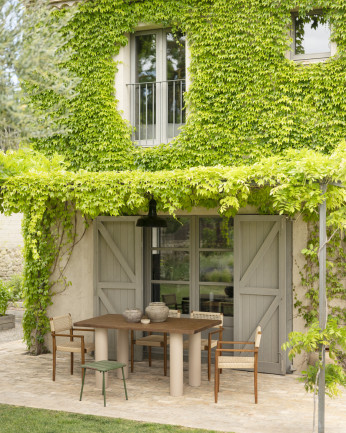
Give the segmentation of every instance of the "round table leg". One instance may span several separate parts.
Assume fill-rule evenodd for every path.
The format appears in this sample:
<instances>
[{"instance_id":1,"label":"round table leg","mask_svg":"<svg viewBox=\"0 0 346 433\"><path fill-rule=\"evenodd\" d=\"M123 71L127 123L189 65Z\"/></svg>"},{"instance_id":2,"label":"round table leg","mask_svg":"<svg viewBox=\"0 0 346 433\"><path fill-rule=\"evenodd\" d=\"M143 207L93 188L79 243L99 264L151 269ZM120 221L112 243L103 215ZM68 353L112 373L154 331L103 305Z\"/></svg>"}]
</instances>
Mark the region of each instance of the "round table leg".
<instances>
[{"instance_id":1,"label":"round table leg","mask_svg":"<svg viewBox=\"0 0 346 433\"><path fill-rule=\"evenodd\" d=\"M170 396L183 396L183 335L171 333L170 336Z\"/></svg>"},{"instance_id":2,"label":"round table leg","mask_svg":"<svg viewBox=\"0 0 346 433\"><path fill-rule=\"evenodd\" d=\"M189 336L189 386L201 386L201 333L197 333Z\"/></svg>"},{"instance_id":3,"label":"round table leg","mask_svg":"<svg viewBox=\"0 0 346 433\"><path fill-rule=\"evenodd\" d=\"M128 330L126 330L118 329L117 334L117 361L126 364L124 368L125 379L128 378L128 374L129 368L128 370L129 356L129 343ZM117 371L117 376L119 379L123 379L121 370L119 368Z\"/></svg>"},{"instance_id":4,"label":"round table leg","mask_svg":"<svg viewBox=\"0 0 346 433\"><path fill-rule=\"evenodd\" d=\"M108 360L108 330L103 328L95 328L95 361ZM103 386L102 373L96 371L96 387L102 389ZM108 387L108 375L106 372L105 382L105 386Z\"/></svg>"}]
</instances>

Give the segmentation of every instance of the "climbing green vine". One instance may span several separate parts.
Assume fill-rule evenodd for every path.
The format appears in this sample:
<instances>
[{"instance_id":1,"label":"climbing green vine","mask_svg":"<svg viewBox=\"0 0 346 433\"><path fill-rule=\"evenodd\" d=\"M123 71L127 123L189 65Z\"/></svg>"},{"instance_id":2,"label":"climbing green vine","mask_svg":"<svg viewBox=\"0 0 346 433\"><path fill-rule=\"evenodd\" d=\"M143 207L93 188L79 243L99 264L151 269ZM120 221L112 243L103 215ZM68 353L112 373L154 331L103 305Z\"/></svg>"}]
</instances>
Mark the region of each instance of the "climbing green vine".
<instances>
[{"instance_id":1,"label":"climbing green vine","mask_svg":"<svg viewBox=\"0 0 346 433\"><path fill-rule=\"evenodd\" d=\"M55 151L65 156L73 169L82 168L93 171L120 170L138 168L149 171L199 166L231 165L237 163L251 163L260 157L278 154L289 148L311 148L328 154L344 137L346 117L345 95L346 63L346 13L343 0L308 1L242 0L151 0L139 1L117 0L84 1L66 30L74 34L69 47L76 53L68 63L70 70L82 79L78 87L78 97L68 102L70 115L61 125L71 131L68 135L56 135L52 139L36 141L35 148L51 156ZM118 111L114 83L118 63L114 59L122 46L128 44L127 34L133 33L140 21L180 30L187 35L191 61L189 69L190 84L186 97L189 116L180 134L172 143L149 149L135 147L131 141L131 128ZM287 59L290 48L291 11L298 7L302 16L315 7L323 9L333 28L332 37L338 48L337 54L329 60L305 66ZM49 108L51 95L46 95L45 105Z\"/></svg>"},{"instance_id":2,"label":"climbing green vine","mask_svg":"<svg viewBox=\"0 0 346 433\"><path fill-rule=\"evenodd\" d=\"M327 264L326 283L328 306L328 313L332 316L337 317L340 323L346 325L346 308L341 308L340 302L335 303L335 301L346 301L346 292L342 281L346 279L346 239L343 231L329 228L327 235L329 239L327 246ZM304 319L307 325L311 325L318 317L318 279L319 275L318 264L318 249L319 245L318 238L318 226L314 224L309 233L308 247L301 251L305 258L305 263L301 273L301 284L305 291L305 299L303 300L296 298L294 305L298 312Z\"/></svg>"}]
</instances>

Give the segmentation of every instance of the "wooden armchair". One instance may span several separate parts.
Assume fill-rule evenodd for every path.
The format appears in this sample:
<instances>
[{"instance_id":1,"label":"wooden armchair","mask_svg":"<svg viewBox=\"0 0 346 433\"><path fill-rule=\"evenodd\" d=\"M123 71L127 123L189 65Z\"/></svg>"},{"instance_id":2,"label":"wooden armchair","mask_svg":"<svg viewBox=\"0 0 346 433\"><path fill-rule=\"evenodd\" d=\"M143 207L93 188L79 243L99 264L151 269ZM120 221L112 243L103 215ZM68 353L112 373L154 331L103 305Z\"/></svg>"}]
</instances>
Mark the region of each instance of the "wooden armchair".
<instances>
[{"instance_id":1,"label":"wooden armchair","mask_svg":"<svg viewBox=\"0 0 346 433\"><path fill-rule=\"evenodd\" d=\"M95 329L73 328L71 315L67 313L67 315L50 318L50 325L53 344L53 381L55 381L56 367L56 351L70 352L71 356L71 364L70 368L72 376L73 372L74 353L81 353L81 364L84 364L85 360L85 353L94 351L95 347L93 343L85 343L83 335L74 334L74 331L89 331L94 332ZM83 368L82 370L82 377L83 375Z\"/></svg>"},{"instance_id":2,"label":"wooden armchair","mask_svg":"<svg viewBox=\"0 0 346 433\"><path fill-rule=\"evenodd\" d=\"M192 311L190 314L190 318L201 319L217 320L221 320L221 324L216 326L214 330L208 332L208 338L204 339L201 339L201 350L205 350L208 351L208 382L211 378L211 359L212 349L217 346L218 340L211 338L218 333L219 342L223 337L223 313L219 313L199 311ZM184 349L188 349L189 342L187 339L184 343Z\"/></svg>"},{"instance_id":3,"label":"wooden armchair","mask_svg":"<svg viewBox=\"0 0 346 433\"><path fill-rule=\"evenodd\" d=\"M167 333L161 334L152 334L151 332L146 336L139 338L135 339L134 332L135 331L131 331L131 372L135 371L134 370L134 345L144 346L148 346L148 352L149 364L150 368L152 363L151 348L154 347L163 347L164 351L164 376L167 376L167 346L169 343L169 336L167 336ZM169 310L169 316L167 317L171 317L180 318L181 314L179 310Z\"/></svg>"},{"instance_id":4,"label":"wooden armchair","mask_svg":"<svg viewBox=\"0 0 346 433\"><path fill-rule=\"evenodd\" d=\"M217 344L217 348L215 354L215 380L214 384L215 404L218 400L218 394L220 386L220 376L221 370L229 368L232 369L254 369L254 385L255 403L258 404L257 376L258 370L258 354L261 337L261 327L257 326L255 333L255 342L231 341L219 341ZM222 356L223 352L231 353L229 352L238 353L236 352L252 353L254 356ZM243 348L235 349L223 348L228 345L252 345L253 349L245 349Z\"/></svg>"}]
</instances>

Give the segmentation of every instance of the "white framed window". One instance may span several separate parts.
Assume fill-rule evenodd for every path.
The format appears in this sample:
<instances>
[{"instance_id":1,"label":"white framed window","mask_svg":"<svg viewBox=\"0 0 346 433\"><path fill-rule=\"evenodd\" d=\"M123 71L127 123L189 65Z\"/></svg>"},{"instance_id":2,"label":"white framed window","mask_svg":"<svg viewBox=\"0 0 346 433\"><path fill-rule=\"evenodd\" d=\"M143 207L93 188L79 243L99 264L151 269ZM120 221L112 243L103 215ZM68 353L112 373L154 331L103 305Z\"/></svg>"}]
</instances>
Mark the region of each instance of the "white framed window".
<instances>
[{"instance_id":1,"label":"white framed window","mask_svg":"<svg viewBox=\"0 0 346 433\"><path fill-rule=\"evenodd\" d=\"M329 24L322 11L313 11L301 18L298 13L292 13L292 36L291 59L297 61L318 61L327 59L332 55L332 51L330 39L331 33Z\"/></svg>"},{"instance_id":2,"label":"white framed window","mask_svg":"<svg viewBox=\"0 0 346 433\"><path fill-rule=\"evenodd\" d=\"M134 129L133 140L144 146L151 146L168 142L179 133L179 128L185 123L186 115L184 107L184 93L186 89L186 37L181 33L174 33L169 29L155 29L137 32L131 36L131 42L130 81L127 85L130 103L130 120Z\"/></svg>"}]
</instances>

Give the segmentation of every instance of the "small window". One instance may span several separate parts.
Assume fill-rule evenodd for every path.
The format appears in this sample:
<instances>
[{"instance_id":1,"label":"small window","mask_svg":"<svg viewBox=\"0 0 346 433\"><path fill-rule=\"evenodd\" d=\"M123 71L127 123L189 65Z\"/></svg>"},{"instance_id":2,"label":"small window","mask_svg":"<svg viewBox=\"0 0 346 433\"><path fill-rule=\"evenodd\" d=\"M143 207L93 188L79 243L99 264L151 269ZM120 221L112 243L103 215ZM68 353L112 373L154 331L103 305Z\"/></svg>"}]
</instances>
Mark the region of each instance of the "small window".
<instances>
[{"instance_id":1,"label":"small window","mask_svg":"<svg viewBox=\"0 0 346 433\"><path fill-rule=\"evenodd\" d=\"M331 53L330 42L330 28L329 23L322 12L315 11L317 12L312 12L305 16L300 16L296 14L293 15L293 47L292 45L293 60L305 60L322 59L330 57Z\"/></svg>"},{"instance_id":2,"label":"small window","mask_svg":"<svg viewBox=\"0 0 346 433\"><path fill-rule=\"evenodd\" d=\"M185 35L179 32L173 33L168 29L156 29L147 31L138 32L132 36L131 51L131 82L128 86L130 97L131 123L134 128L133 140L144 146L151 146L163 143L167 143L179 134L181 127L185 124L186 118L184 96L186 88L186 62Z\"/></svg>"}]
</instances>

